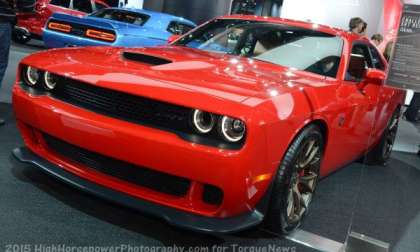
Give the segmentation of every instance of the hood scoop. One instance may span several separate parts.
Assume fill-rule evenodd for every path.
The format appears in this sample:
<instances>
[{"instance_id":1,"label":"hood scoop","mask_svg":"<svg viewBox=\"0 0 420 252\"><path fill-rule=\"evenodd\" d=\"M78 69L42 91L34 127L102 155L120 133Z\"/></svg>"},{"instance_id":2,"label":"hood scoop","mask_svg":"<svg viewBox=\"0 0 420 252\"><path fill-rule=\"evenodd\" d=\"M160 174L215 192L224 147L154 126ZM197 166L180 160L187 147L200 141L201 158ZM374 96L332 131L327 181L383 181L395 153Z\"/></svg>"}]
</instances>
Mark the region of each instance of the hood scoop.
<instances>
[{"instance_id":1,"label":"hood scoop","mask_svg":"<svg viewBox=\"0 0 420 252\"><path fill-rule=\"evenodd\" d=\"M154 56L150 55L137 53L133 52L124 52L123 55L124 58L131 61L134 61L145 64L155 66L163 65L172 63L173 62L167 59Z\"/></svg>"}]
</instances>

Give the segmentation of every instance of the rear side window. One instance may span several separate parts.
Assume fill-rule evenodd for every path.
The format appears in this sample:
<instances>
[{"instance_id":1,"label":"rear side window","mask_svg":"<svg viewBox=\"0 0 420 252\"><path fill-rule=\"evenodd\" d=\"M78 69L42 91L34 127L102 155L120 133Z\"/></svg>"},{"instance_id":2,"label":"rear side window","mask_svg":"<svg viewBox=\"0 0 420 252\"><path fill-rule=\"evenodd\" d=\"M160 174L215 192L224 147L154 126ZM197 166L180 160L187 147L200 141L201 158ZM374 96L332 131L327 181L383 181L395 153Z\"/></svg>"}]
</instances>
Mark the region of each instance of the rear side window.
<instances>
[{"instance_id":1,"label":"rear side window","mask_svg":"<svg viewBox=\"0 0 420 252\"><path fill-rule=\"evenodd\" d=\"M102 9L92 14L91 16L122 22L141 26L145 24L150 17L150 16L144 14L133 12L123 10L113 9Z\"/></svg>"},{"instance_id":2,"label":"rear side window","mask_svg":"<svg viewBox=\"0 0 420 252\"><path fill-rule=\"evenodd\" d=\"M50 3L51 4L57 6L63 7L65 8L69 8L70 4L70 0L51 0Z\"/></svg>"},{"instance_id":3,"label":"rear side window","mask_svg":"<svg viewBox=\"0 0 420 252\"><path fill-rule=\"evenodd\" d=\"M385 65L382 60L378 51L374 46L370 45L369 47L372 57L372 63L374 67L375 68L381 70L385 70Z\"/></svg>"},{"instance_id":4,"label":"rear side window","mask_svg":"<svg viewBox=\"0 0 420 252\"><path fill-rule=\"evenodd\" d=\"M182 35L188 32L194 28L193 26L183 23L175 21L172 21L168 26L167 31L173 34L178 35Z\"/></svg>"},{"instance_id":5,"label":"rear side window","mask_svg":"<svg viewBox=\"0 0 420 252\"><path fill-rule=\"evenodd\" d=\"M365 61L366 68L373 68L372 60L371 59L369 50L367 46L368 45L362 44L355 44L352 49L352 54L360 55L364 57Z\"/></svg>"},{"instance_id":6,"label":"rear side window","mask_svg":"<svg viewBox=\"0 0 420 252\"><path fill-rule=\"evenodd\" d=\"M369 68L373 68L373 65L370 52L368 46L364 43L357 43L353 45L353 46L351 54L364 60L364 67L365 69ZM350 81L357 81L355 82L361 81L359 77L354 75L352 71L349 69L353 69L353 68L350 64L346 73L346 77L345 80Z\"/></svg>"},{"instance_id":7,"label":"rear side window","mask_svg":"<svg viewBox=\"0 0 420 252\"><path fill-rule=\"evenodd\" d=\"M92 6L92 4L90 0L73 0L73 9L82 12L87 13L91 13L93 11Z\"/></svg>"}]
</instances>

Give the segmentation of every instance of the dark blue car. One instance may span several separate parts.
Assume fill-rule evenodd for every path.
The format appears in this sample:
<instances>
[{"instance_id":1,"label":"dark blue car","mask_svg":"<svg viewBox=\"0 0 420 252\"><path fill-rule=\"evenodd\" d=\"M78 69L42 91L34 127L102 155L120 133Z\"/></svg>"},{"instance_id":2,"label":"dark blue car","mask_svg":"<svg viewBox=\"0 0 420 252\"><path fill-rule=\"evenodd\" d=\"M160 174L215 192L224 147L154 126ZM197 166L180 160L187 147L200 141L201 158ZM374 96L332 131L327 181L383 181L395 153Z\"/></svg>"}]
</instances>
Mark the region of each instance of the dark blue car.
<instances>
[{"instance_id":1,"label":"dark blue car","mask_svg":"<svg viewBox=\"0 0 420 252\"><path fill-rule=\"evenodd\" d=\"M49 19L44 30L43 37L45 45L49 48L53 48L77 46L100 46L98 45L113 46L137 47L161 45L167 43L168 38L172 35L181 35L193 29L196 25L192 22L183 18L174 16L167 14L140 9L118 8L105 8L84 17L77 17L64 14L56 13Z\"/></svg>"}]
</instances>

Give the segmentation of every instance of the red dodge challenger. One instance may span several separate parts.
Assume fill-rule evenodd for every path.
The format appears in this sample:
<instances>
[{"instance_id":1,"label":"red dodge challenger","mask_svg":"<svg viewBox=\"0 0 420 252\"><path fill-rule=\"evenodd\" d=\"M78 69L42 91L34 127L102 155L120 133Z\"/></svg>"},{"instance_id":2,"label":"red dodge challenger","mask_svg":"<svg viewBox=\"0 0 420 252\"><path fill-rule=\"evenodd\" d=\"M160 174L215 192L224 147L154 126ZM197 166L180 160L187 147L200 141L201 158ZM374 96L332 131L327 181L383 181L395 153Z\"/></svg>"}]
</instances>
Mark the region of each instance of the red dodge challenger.
<instances>
[{"instance_id":1,"label":"red dodge challenger","mask_svg":"<svg viewBox=\"0 0 420 252\"><path fill-rule=\"evenodd\" d=\"M366 154L366 160L373 164L383 164L389 159L398 126L400 112L405 92L384 85L387 64L379 52L368 40L337 29L298 21L248 16L228 16L210 21L166 46L136 49L103 47L59 49L37 53L23 59L19 67L18 80L13 91L13 103L18 126L26 146L14 150L15 157L22 162L29 163L74 186L99 196L160 217L173 225L202 232L234 232L264 223L274 231L285 235L298 227L307 212L319 179Z\"/></svg>"}]
</instances>

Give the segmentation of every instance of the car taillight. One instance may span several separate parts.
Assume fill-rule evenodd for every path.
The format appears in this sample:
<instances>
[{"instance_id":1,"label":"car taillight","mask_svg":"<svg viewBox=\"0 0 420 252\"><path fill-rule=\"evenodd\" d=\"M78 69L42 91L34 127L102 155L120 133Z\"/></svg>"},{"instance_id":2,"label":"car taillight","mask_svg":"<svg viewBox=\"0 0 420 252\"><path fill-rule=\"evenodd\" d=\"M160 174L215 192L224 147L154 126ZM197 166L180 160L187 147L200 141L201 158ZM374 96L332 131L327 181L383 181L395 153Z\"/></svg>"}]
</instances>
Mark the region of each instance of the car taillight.
<instances>
[{"instance_id":1,"label":"car taillight","mask_svg":"<svg viewBox=\"0 0 420 252\"><path fill-rule=\"evenodd\" d=\"M68 33L71 31L72 27L70 25L66 24L59 23L55 22L50 22L48 25L48 27L49 29L63 32Z\"/></svg>"},{"instance_id":2,"label":"car taillight","mask_svg":"<svg viewBox=\"0 0 420 252\"><path fill-rule=\"evenodd\" d=\"M100 40L108 41L112 42L115 41L115 35L111 33L97 30L92 29L88 29L86 32L86 36L92 38Z\"/></svg>"}]
</instances>

